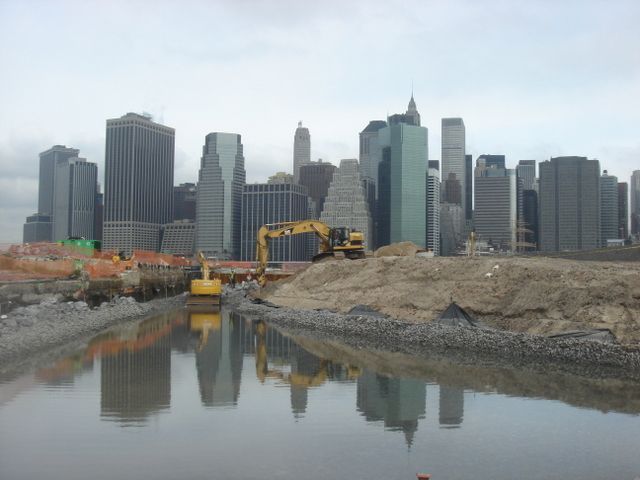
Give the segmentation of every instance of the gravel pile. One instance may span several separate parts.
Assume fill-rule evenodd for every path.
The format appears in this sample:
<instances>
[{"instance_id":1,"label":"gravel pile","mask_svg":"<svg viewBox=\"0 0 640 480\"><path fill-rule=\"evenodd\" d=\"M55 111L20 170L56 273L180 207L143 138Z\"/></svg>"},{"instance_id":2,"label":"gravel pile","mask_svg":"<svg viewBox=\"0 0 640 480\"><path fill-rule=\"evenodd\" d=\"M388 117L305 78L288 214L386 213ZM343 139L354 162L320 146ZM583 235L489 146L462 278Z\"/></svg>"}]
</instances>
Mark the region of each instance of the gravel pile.
<instances>
[{"instance_id":1,"label":"gravel pile","mask_svg":"<svg viewBox=\"0 0 640 480\"><path fill-rule=\"evenodd\" d=\"M0 363L15 361L28 354L42 351L90 334L96 333L114 324L152 314L184 303L184 296L180 295L169 299L157 299L144 303L139 303L130 297L116 297L110 302L102 303L99 307L92 309L83 301L73 302L61 302L59 296L51 296L44 299L40 304L17 308L0 318Z\"/></svg>"},{"instance_id":2,"label":"gravel pile","mask_svg":"<svg viewBox=\"0 0 640 480\"><path fill-rule=\"evenodd\" d=\"M416 355L439 355L457 359L467 363L485 362L483 363L534 366L539 370L549 369L570 371L594 376L640 378L640 348L573 339L550 339L536 335L481 328L449 327L432 323L408 323L374 315L362 314L342 314L324 310L297 310L289 308L273 308L263 304L255 304L235 292L225 299L239 311L296 332L318 333L325 337L334 338L354 346L404 352Z\"/></svg>"}]
</instances>

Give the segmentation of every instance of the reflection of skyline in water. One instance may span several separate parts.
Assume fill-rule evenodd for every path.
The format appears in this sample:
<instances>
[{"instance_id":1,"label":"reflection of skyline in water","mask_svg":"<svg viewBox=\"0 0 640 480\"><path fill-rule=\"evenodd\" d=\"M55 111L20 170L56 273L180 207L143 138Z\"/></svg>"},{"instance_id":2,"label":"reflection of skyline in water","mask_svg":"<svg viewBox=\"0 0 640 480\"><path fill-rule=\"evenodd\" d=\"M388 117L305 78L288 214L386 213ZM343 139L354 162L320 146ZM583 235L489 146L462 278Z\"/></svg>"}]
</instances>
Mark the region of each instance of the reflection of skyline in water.
<instances>
[{"instance_id":1,"label":"reflection of skyline in water","mask_svg":"<svg viewBox=\"0 0 640 480\"><path fill-rule=\"evenodd\" d=\"M407 444L411 445L421 422L426 416L426 383L439 383L437 423L443 429L461 428L464 417L465 391L507 392L511 395L544 397L550 385L537 375L514 374L510 371L463 366L446 362L403 358L396 367L392 356L300 337L291 337L261 322L253 321L224 309L208 321L209 327L194 329L188 310L175 311L133 324L125 324L96 336L84 351L62 358L48 368L39 370L34 377L40 382L54 387L72 388L79 375L92 372L95 359L99 359L101 417L107 420L115 420L124 425L145 423L149 417L169 409L171 401L171 355L190 355L196 371L197 389L193 391L204 407L236 407L241 393L242 374L250 376L249 381L267 382L289 390L290 413L298 420L308 413L310 390L323 387L327 382L356 381L355 409L368 421L382 423L386 429L403 432ZM637 387L570 378L580 389L578 398L601 402L609 389L618 388L624 395L610 397L615 405L627 398L626 404L635 405ZM561 391L564 399L578 394L568 387ZM550 386L555 396L560 387L561 377ZM244 362L244 355L255 357ZM353 368L358 364L365 368Z\"/></svg>"},{"instance_id":2,"label":"reflection of skyline in water","mask_svg":"<svg viewBox=\"0 0 640 480\"><path fill-rule=\"evenodd\" d=\"M459 428L462 424L464 412L464 392L463 388L440 385L439 390L439 423L441 428Z\"/></svg>"},{"instance_id":3,"label":"reflection of skyline in water","mask_svg":"<svg viewBox=\"0 0 640 480\"><path fill-rule=\"evenodd\" d=\"M101 356L101 416L126 423L143 422L149 416L162 410L169 408L171 395L171 362L170 319L167 315L140 323L135 331L130 332L130 337L114 338L105 341L106 352ZM151 343L145 341L150 337L155 340Z\"/></svg>"},{"instance_id":4,"label":"reflection of skyline in water","mask_svg":"<svg viewBox=\"0 0 640 480\"><path fill-rule=\"evenodd\" d=\"M365 416L366 420L372 422L383 421L385 428L394 431L403 431L407 446L411 446L415 433L418 428L418 420L425 418L426 410L426 383L419 380L387 377L365 370L357 381L357 409Z\"/></svg>"}]
</instances>

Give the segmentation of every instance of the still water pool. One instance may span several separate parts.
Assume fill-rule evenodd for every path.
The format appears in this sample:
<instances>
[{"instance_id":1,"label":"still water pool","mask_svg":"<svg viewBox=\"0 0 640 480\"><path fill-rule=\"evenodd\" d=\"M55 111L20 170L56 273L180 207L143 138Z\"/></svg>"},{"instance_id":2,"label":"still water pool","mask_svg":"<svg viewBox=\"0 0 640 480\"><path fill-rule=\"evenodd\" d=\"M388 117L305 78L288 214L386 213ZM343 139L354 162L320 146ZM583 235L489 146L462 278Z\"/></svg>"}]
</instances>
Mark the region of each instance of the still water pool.
<instances>
[{"instance_id":1,"label":"still water pool","mask_svg":"<svg viewBox=\"0 0 640 480\"><path fill-rule=\"evenodd\" d=\"M541 374L506 368L463 366L441 360L354 349L336 343L289 336L265 324L228 311L205 313L180 310L106 331L90 341L87 347L31 373L0 379L0 479L72 479L415 479L416 472L430 472L435 480L470 479L635 479L640 473L640 385L621 381L598 381L559 374Z\"/></svg>"}]
</instances>

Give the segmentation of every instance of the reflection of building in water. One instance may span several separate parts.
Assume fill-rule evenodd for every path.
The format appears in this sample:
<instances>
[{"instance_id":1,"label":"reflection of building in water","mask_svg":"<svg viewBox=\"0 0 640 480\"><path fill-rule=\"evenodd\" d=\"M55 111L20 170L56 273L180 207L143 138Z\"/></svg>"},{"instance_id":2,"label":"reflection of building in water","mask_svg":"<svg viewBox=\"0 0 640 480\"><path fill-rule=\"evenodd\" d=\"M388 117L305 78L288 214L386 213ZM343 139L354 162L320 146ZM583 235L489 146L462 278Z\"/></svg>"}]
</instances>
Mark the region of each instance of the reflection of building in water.
<instances>
[{"instance_id":1,"label":"reflection of building in water","mask_svg":"<svg viewBox=\"0 0 640 480\"><path fill-rule=\"evenodd\" d=\"M384 427L394 431L403 430L408 447L412 445L413 437L418 427L418 420L424 418L426 410L426 385L424 381L414 379L390 378L365 370L357 381L357 408L365 417L367 421L384 421Z\"/></svg>"},{"instance_id":2,"label":"reflection of building in water","mask_svg":"<svg viewBox=\"0 0 640 480\"><path fill-rule=\"evenodd\" d=\"M171 337L171 319L168 314L141 322L133 330L123 331L101 340L102 349L101 368L101 412L103 417L110 417L123 422L138 422L146 420L148 416L170 407Z\"/></svg>"},{"instance_id":3,"label":"reflection of building in water","mask_svg":"<svg viewBox=\"0 0 640 480\"><path fill-rule=\"evenodd\" d=\"M243 334L243 352L256 355L256 376L263 383L268 377L290 385L290 395L292 412L295 418L301 417L306 411L308 399L308 389L322 384L328 380L351 380L357 369L353 369L322 359L304 349L289 337L282 335L277 329L268 327L264 321L242 321L246 329Z\"/></svg>"},{"instance_id":4,"label":"reflection of building in water","mask_svg":"<svg viewBox=\"0 0 640 480\"><path fill-rule=\"evenodd\" d=\"M196 365L202 405L210 406L236 405L239 397L243 359L242 342L244 325L239 315L231 312L222 311L206 313L190 313L191 332L199 332L199 338L196 347ZM207 315L212 317L209 321Z\"/></svg>"},{"instance_id":5,"label":"reflection of building in water","mask_svg":"<svg viewBox=\"0 0 640 480\"><path fill-rule=\"evenodd\" d=\"M82 352L79 352L63 358L59 360L51 367L41 369L36 372L36 376L37 380L51 386L67 386L71 387L74 383L75 378L84 372L93 370L93 358L84 356Z\"/></svg>"},{"instance_id":6,"label":"reflection of building in water","mask_svg":"<svg viewBox=\"0 0 640 480\"><path fill-rule=\"evenodd\" d=\"M439 390L439 423L442 428L459 428L463 421L464 407L464 389L456 387L451 387L440 385Z\"/></svg>"}]
</instances>

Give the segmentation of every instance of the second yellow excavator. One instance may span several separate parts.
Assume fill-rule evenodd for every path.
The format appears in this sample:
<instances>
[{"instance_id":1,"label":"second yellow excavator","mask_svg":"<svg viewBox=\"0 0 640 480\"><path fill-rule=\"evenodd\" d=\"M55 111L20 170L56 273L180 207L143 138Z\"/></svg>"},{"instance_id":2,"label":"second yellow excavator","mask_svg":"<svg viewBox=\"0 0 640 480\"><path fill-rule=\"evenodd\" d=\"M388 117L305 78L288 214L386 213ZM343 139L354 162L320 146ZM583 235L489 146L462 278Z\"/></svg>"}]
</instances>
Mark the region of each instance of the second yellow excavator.
<instances>
[{"instance_id":1,"label":"second yellow excavator","mask_svg":"<svg viewBox=\"0 0 640 480\"><path fill-rule=\"evenodd\" d=\"M259 230L257 236L256 258L258 265L256 271L257 280L262 287L266 284L266 269L268 261L269 246L268 244L270 239L306 233L314 233L320 240L320 253L313 258L314 262L324 258L333 256L337 253L343 253L347 259L360 259L365 258L364 241L363 233L346 227L332 228L318 220L303 220L301 221L285 222L263 225Z\"/></svg>"},{"instance_id":2,"label":"second yellow excavator","mask_svg":"<svg viewBox=\"0 0 640 480\"><path fill-rule=\"evenodd\" d=\"M202 252L198 252L198 259L201 266L202 279L191 279L190 293L187 299L187 305L219 305L221 296L221 283L220 279L211 279L209 266L206 258Z\"/></svg>"}]
</instances>

